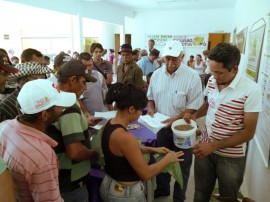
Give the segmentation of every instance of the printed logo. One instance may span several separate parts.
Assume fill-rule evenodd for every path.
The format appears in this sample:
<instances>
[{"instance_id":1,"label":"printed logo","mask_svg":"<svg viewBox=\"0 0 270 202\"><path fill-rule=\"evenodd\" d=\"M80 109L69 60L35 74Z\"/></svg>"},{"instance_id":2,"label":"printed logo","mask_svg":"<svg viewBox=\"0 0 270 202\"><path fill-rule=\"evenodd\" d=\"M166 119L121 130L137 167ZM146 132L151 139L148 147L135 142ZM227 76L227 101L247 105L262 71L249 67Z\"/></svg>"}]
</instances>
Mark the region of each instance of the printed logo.
<instances>
[{"instance_id":1,"label":"printed logo","mask_svg":"<svg viewBox=\"0 0 270 202\"><path fill-rule=\"evenodd\" d=\"M48 105L49 103L50 102L48 97L45 97L41 99L37 101L36 100L35 108L37 108L37 109L42 107Z\"/></svg>"},{"instance_id":2,"label":"printed logo","mask_svg":"<svg viewBox=\"0 0 270 202\"><path fill-rule=\"evenodd\" d=\"M209 106L210 108L214 108L215 107L215 103L213 98L212 97L209 101Z\"/></svg>"}]
</instances>

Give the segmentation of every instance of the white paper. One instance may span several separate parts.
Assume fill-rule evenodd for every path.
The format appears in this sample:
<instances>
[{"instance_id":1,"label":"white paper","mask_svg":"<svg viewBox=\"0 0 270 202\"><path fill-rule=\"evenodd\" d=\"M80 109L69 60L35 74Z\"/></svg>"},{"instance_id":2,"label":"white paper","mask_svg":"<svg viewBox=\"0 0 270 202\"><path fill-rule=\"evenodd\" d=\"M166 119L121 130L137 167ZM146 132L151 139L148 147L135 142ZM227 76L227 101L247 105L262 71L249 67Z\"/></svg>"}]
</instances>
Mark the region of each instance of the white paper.
<instances>
[{"instance_id":1,"label":"white paper","mask_svg":"<svg viewBox=\"0 0 270 202\"><path fill-rule=\"evenodd\" d=\"M107 121L110 119L114 118L116 115L116 111L110 111L106 112L95 112L95 113L94 117L98 118L102 118L104 119L97 124L93 126L90 126L93 128L97 130L101 129L105 124L106 126Z\"/></svg>"},{"instance_id":2,"label":"white paper","mask_svg":"<svg viewBox=\"0 0 270 202\"><path fill-rule=\"evenodd\" d=\"M167 124L160 123L163 121L169 118L171 118L163 114L159 113L156 113L155 112L154 117L152 117L149 115L140 116L138 121L143 124L155 133L156 133Z\"/></svg>"}]
</instances>

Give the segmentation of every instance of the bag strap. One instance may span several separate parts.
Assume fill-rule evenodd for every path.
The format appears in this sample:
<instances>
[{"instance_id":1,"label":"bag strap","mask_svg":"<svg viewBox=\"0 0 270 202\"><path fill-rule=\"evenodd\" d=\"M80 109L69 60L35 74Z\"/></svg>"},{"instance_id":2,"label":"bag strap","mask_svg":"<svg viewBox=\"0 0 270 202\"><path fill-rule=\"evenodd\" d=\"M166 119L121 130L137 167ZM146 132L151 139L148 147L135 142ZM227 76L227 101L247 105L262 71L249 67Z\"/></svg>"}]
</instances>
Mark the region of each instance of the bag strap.
<instances>
[{"instance_id":1,"label":"bag strap","mask_svg":"<svg viewBox=\"0 0 270 202\"><path fill-rule=\"evenodd\" d=\"M94 62L93 64L94 66L97 70L99 72L103 75L105 79L107 79L107 75L104 74L95 64Z\"/></svg>"}]
</instances>

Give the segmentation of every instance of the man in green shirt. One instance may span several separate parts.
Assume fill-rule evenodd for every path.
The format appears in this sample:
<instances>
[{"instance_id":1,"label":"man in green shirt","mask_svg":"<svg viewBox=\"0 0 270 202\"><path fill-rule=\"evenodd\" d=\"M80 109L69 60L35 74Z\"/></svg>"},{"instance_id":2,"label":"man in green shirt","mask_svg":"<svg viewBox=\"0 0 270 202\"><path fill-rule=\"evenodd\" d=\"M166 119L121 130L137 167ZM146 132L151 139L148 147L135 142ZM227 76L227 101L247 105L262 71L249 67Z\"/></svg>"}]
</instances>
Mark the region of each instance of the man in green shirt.
<instances>
[{"instance_id":1,"label":"man in green shirt","mask_svg":"<svg viewBox=\"0 0 270 202\"><path fill-rule=\"evenodd\" d=\"M68 201L79 202L88 201L88 192L85 183L89 175L91 165L89 160L98 160L99 156L98 152L90 148L90 141L88 131L88 124L86 118L82 112L78 100L73 106L65 110L59 120L48 128L48 134L59 143L55 150L59 160L59 165L60 169L59 174L59 183L61 195L65 202ZM86 89L86 82L94 82L96 81L87 70L84 64L77 60L72 60L67 62L62 66L57 75L58 81L58 88L63 91L75 93L78 99Z\"/></svg>"}]
</instances>

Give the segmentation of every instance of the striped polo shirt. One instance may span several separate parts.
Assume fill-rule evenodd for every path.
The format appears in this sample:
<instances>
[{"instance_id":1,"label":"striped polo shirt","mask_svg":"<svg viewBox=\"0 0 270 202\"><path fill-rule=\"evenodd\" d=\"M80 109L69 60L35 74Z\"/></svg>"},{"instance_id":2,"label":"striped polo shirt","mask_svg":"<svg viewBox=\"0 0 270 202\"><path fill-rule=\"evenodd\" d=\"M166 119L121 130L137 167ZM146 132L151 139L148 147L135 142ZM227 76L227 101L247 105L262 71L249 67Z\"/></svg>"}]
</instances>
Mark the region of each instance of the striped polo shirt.
<instances>
[{"instance_id":1,"label":"striped polo shirt","mask_svg":"<svg viewBox=\"0 0 270 202\"><path fill-rule=\"evenodd\" d=\"M20 123L17 119L4 121L0 125L0 155L9 167L14 181L16 185L16 193L19 200L23 202L42 201L51 201L58 202L63 201L61 197L59 189L58 174L59 169L58 166L58 161L55 153L52 148L56 146L58 142L56 142L45 134L38 130Z\"/></svg>"},{"instance_id":2,"label":"striped polo shirt","mask_svg":"<svg viewBox=\"0 0 270 202\"><path fill-rule=\"evenodd\" d=\"M171 117L177 116L183 112L187 109L192 109L197 110L203 103L203 99L202 86L200 78L198 74L192 69L181 63L181 65L173 74L169 74L166 69L165 65L155 71L152 76L151 79L147 94L148 99L155 102L155 111Z\"/></svg>"},{"instance_id":3,"label":"striped polo shirt","mask_svg":"<svg viewBox=\"0 0 270 202\"><path fill-rule=\"evenodd\" d=\"M207 114L206 119L206 124L201 138L201 142L217 141L232 136L236 133L244 129L244 112L260 112L262 109L262 91L260 86L250 79L238 73L230 85L221 91L219 91L216 82L212 75L209 80L207 86L205 90L205 94L208 98L209 105ZM241 157L245 156L246 143L231 147L217 150L215 153L222 156L231 157Z\"/></svg>"},{"instance_id":4,"label":"striped polo shirt","mask_svg":"<svg viewBox=\"0 0 270 202\"><path fill-rule=\"evenodd\" d=\"M66 109L62 114L58 121L52 125L48 127L46 133L51 137L58 142L58 146L54 148L58 158L60 170L59 171L59 184L61 192L69 192L73 190L78 188L78 186L81 182L85 182L85 180L88 176L90 171L90 160L78 161L73 161L68 158L66 151L65 146L76 142L80 142L89 149L90 147L90 141L88 131L88 124L86 119L80 108L78 101L72 106Z\"/></svg>"}]
</instances>

